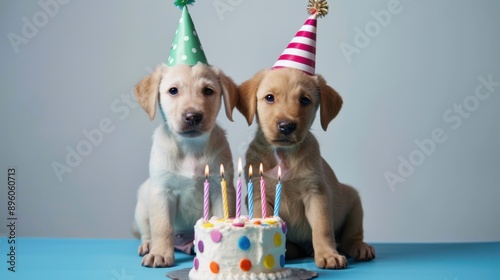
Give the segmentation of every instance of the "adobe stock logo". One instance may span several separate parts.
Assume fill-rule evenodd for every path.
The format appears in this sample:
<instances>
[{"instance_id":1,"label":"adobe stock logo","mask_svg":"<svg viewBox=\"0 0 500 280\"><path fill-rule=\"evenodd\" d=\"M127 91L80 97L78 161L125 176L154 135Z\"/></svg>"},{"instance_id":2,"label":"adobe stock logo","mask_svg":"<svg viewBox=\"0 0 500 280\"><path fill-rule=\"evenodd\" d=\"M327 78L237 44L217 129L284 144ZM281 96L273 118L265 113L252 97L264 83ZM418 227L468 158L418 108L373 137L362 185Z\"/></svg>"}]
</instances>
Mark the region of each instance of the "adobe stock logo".
<instances>
[{"instance_id":1,"label":"adobe stock logo","mask_svg":"<svg viewBox=\"0 0 500 280\"><path fill-rule=\"evenodd\" d=\"M25 45L38 34L39 30L44 27L49 23L50 18L53 18L59 13L61 5L65 5L71 1L69 0L41 0L37 2L41 9L35 12L30 19L26 17L21 17L22 24L20 35L14 32L10 32L6 35L15 53L19 53L19 48L21 44Z\"/></svg>"},{"instance_id":2,"label":"adobe stock logo","mask_svg":"<svg viewBox=\"0 0 500 280\"><path fill-rule=\"evenodd\" d=\"M345 42L340 42L339 47L348 63L350 63L354 54L358 55L369 46L373 39L381 34L382 30L388 26L392 21L394 15L398 15L404 10L399 0L390 0L387 4L385 9L383 9L377 12L372 10L370 14L373 18L365 24L363 29L357 26L354 29L354 36L352 44Z\"/></svg>"},{"instance_id":3,"label":"adobe stock logo","mask_svg":"<svg viewBox=\"0 0 500 280\"><path fill-rule=\"evenodd\" d=\"M430 132L430 137L422 139L415 139L414 142L416 147L405 156L401 155L398 156L398 164L394 172L390 171L385 171L383 175L391 191L394 192L398 183L403 183L415 172L417 167L421 166L425 161L435 153L439 146L447 141L449 137L444 127L436 127ZM444 123L448 125L452 130L456 130L460 128L465 120L470 118L474 112L478 110L483 103L492 96L500 86L500 82L493 81L491 73L487 78L480 76L477 78L479 82L476 87L474 93L467 96L459 103L455 103L448 109L443 112L442 116Z\"/></svg>"},{"instance_id":4,"label":"adobe stock logo","mask_svg":"<svg viewBox=\"0 0 500 280\"><path fill-rule=\"evenodd\" d=\"M121 271L113 270L111 272L113 276L114 277L110 279L112 280L134 280L136 277L129 274L125 268L122 268Z\"/></svg>"},{"instance_id":5,"label":"adobe stock logo","mask_svg":"<svg viewBox=\"0 0 500 280\"><path fill-rule=\"evenodd\" d=\"M72 145L66 145L65 148L66 154L63 161L62 159L58 161L55 160L50 164L59 182L62 183L66 174L72 173L77 168L84 162L85 158L89 157L93 152L97 148L105 141L108 135L114 132L119 124L131 115L132 111L140 106L135 98L133 90L127 94L123 94L112 101L109 107L113 117L105 117L100 119L95 128L81 130L82 138L76 143ZM149 73L153 72L152 68L147 65L146 70Z\"/></svg>"},{"instance_id":6,"label":"adobe stock logo","mask_svg":"<svg viewBox=\"0 0 500 280\"><path fill-rule=\"evenodd\" d=\"M230 12L234 11L235 7L239 6L244 0L214 0L213 3L214 8L217 13L220 20L223 21L224 19L224 15L226 12Z\"/></svg>"}]
</instances>

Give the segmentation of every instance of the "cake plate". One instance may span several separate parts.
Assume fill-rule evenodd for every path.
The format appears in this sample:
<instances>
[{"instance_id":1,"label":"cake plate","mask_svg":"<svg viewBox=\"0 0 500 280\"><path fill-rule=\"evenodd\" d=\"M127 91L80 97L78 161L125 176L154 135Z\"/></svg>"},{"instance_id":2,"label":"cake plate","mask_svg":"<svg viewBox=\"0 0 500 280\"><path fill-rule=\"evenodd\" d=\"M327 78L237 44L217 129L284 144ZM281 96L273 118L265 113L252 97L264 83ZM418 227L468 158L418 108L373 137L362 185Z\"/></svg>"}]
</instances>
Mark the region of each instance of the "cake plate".
<instances>
[{"instance_id":1,"label":"cake plate","mask_svg":"<svg viewBox=\"0 0 500 280\"><path fill-rule=\"evenodd\" d=\"M295 268L291 267L293 268L285 268L292 271L292 273L289 277L281 279L282 280L308 280L317 277L317 273L316 272L300 268ZM173 280L189 280L189 272L192 268L186 268L174 271L173 271L166 274L166 276Z\"/></svg>"}]
</instances>

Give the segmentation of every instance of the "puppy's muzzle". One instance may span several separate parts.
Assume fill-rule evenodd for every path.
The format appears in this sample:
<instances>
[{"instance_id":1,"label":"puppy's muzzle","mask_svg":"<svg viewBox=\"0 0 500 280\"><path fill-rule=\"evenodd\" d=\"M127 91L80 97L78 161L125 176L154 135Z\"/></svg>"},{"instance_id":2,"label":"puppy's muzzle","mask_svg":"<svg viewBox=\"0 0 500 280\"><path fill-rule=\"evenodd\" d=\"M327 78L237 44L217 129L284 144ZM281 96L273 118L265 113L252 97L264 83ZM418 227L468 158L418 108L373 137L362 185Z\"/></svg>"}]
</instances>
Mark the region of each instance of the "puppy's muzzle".
<instances>
[{"instance_id":1,"label":"puppy's muzzle","mask_svg":"<svg viewBox=\"0 0 500 280\"><path fill-rule=\"evenodd\" d=\"M203 113L198 111L188 111L182 115L181 121L182 123L180 131L180 133L178 133L184 137L190 138L197 137L203 134L206 129L203 125Z\"/></svg>"},{"instance_id":2,"label":"puppy's muzzle","mask_svg":"<svg viewBox=\"0 0 500 280\"><path fill-rule=\"evenodd\" d=\"M286 136L290 135L291 133L295 131L297 126L296 123L283 121L278 123L278 129L280 133Z\"/></svg>"},{"instance_id":3,"label":"puppy's muzzle","mask_svg":"<svg viewBox=\"0 0 500 280\"><path fill-rule=\"evenodd\" d=\"M199 112L186 112L184 116L184 120L187 125L193 127L198 126L201 122L203 118L203 114Z\"/></svg>"}]
</instances>

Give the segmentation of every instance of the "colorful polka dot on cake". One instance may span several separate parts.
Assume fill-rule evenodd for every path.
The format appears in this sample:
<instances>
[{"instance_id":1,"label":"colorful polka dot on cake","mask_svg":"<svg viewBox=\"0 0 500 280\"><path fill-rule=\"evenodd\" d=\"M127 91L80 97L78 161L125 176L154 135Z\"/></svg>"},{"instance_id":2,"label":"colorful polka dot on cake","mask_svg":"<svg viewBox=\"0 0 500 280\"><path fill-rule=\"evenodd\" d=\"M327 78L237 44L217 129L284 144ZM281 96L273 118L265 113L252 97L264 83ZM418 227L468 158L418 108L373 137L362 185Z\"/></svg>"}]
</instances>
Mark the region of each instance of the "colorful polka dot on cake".
<instances>
[{"instance_id":1,"label":"colorful polka dot on cake","mask_svg":"<svg viewBox=\"0 0 500 280\"><path fill-rule=\"evenodd\" d=\"M246 271L250 271L252 267L252 263L251 261L247 259L244 259L240 261L240 266L241 270Z\"/></svg>"},{"instance_id":2,"label":"colorful polka dot on cake","mask_svg":"<svg viewBox=\"0 0 500 280\"><path fill-rule=\"evenodd\" d=\"M193 263L193 267L196 269L194 270L198 270L199 266L199 260L195 257Z\"/></svg>"},{"instance_id":3,"label":"colorful polka dot on cake","mask_svg":"<svg viewBox=\"0 0 500 280\"><path fill-rule=\"evenodd\" d=\"M272 269L274 266L274 257L270 254L265 257L263 263L265 268L266 267L268 269Z\"/></svg>"},{"instance_id":4,"label":"colorful polka dot on cake","mask_svg":"<svg viewBox=\"0 0 500 280\"><path fill-rule=\"evenodd\" d=\"M211 233L211 237L213 242L218 243L221 241L222 237L222 235L220 231L215 229Z\"/></svg>"},{"instance_id":5,"label":"colorful polka dot on cake","mask_svg":"<svg viewBox=\"0 0 500 280\"><path fill-rule=\"evenodd\" d=\"M205 223L201 226L204 228L212 228L214 225L212 223L206 222L208 223Z\"/></svg>"},{"instance_id":6,"label":"colorful polka dot on cake","mask_svg":"<svg viewBox=\"0 0 500 280\"><path fill-rule=\"evenodd\" d=\"M203 241L200 240L198 243L197 247L198 251L198 252L203 253L204 251L204 245Z\"/></svg>"},{"instance_id":7,"label":"colorful polka dot on cake","mask_svg":"<svg viewBox=\"0 0 500 280\"><path fill-rule=\"evenodd\" d=\"M269 225L272 225L277 223L278 222L274 219L267 218L269 219L265 219L264 222Z\"/></svg>"},{"instance_id":8,"label":"colorful polka dot on cake","mask_svg":"<svg viewBox=\"0 0 500 280\"><path fill-rule=\"evenodd\" d=\"M246 250L250 248L250 239L249 241L248 237L244 236L240 238L238 242L238 245L241 250Z\"/></svg>"},{"instance_id":9,"label":"colorful polka dot on cake","mask_svg":"<svg viewBox=\"0 0 500 280\"><path fill-rule=\"evenodd\" d=\"M219 273L219 265L215 262L212 261L210 264L210 268L211 272L215 274Z\"/></svg>"},{"instance_id":10,"label":"colorful polka dot on cake","mask_svg":"<svg viewBox=\"0 0 500 280\"><path fill-rule=\"evenodd\" d=\"M280 233L276 233L274 237L274 243L276 247L279 247L282 243L282 237Z\"/></svg>"}]
</instances>

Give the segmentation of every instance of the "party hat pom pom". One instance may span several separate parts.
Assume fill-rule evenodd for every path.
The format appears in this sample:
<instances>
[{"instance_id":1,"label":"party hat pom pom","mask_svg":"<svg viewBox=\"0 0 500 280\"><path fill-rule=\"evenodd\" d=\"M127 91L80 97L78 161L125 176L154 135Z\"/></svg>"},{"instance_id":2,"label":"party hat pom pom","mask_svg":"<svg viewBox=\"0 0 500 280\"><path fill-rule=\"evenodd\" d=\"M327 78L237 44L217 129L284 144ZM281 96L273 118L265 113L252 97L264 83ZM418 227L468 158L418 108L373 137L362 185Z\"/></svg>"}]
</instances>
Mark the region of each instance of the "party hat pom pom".
<instances>
[{"instance_id":1,"label":"party hat pom pom","mask_svg":"<svg viewBox=\"0 0 500 280\"><path fill-rule=\"evenodd\" d=\"M315 15L320 18L325 16L328 14L329 6L326 0L309 0L309 1L307 9L309 14L314 15Z\"/></svg>"},{"instance_id":2,"label":"party hat pom pom","mask_svg":"<svg viewBox=\"0 0 500 280\"><path fill-rule=\"evenodd\" d=\"M180 8L181 8L187 5L191 5L196 1L194 0L175 0L174 3L174 5Z\"/></svg>"}]
</instances>

